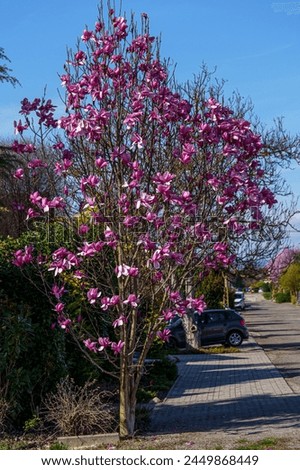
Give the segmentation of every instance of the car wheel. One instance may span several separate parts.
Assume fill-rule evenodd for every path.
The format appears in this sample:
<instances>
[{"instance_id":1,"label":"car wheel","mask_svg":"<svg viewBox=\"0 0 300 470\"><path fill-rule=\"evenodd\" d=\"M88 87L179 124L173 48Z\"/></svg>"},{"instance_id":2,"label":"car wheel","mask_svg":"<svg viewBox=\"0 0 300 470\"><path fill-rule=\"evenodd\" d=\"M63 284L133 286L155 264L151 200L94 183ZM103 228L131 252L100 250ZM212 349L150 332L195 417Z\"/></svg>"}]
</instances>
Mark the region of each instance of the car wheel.
<instances>
[{"instance_id":1,"label":"car wheel","mask_svg":"<svg viewBox=\"0 0 300 470\"><path fill-rule=\"evenodd\" d=\"M227 337L227 344L234 347L237 347L241 345L243 341L243 337L241 333L239 331L235 330L229 333Z\"/></svg>"}]
</instances>

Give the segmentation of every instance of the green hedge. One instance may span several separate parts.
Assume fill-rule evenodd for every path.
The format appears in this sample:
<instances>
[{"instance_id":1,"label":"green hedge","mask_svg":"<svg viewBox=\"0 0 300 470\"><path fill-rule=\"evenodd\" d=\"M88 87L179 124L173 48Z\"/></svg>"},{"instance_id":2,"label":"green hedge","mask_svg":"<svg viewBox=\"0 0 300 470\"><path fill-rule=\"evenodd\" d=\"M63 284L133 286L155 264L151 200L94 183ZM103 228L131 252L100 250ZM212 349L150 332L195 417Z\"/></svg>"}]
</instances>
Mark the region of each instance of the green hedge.
<instances>
[{"instance_id":1,"label":"green hedge","mask_svg":"<svg viewBox=\"0 0 300 470\"><path fill-rule=\"evenodd\" d=\"M280 303L291 302L291 297L289 292L285 293L281 292L275 295L275 301L276 303Z\"/></svg>"},{"instance_id":2,"label":"green hedge","mask_svg":"<svg viewBox=\"0 0 300 470\"><path fill-rule=\"evenodd\" d=\"M272 298L272 293L270 292L265 292L264 291L263 296L266 300L271 300Z\"/></svg>"}]
</instances>

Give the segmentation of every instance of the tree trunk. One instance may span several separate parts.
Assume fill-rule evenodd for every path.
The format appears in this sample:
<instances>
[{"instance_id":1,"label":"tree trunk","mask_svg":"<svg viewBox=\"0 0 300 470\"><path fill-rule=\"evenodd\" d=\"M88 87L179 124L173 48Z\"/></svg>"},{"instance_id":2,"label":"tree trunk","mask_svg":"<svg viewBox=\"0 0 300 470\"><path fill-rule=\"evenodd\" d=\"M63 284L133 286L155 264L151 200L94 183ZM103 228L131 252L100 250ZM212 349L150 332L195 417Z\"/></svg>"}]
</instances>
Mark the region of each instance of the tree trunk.
<instances>
[{"instance_id":1,"label":"tree trunk","mask_svg":"<svg viewBox=\"0 0 300 470\"><path fill-rule=\"evenodd\" d=\"M198 350L201 346L201 335L200 331L195 322L192 313L186 313L188 314L184 315L182 319L186 337L186 349L189 350L193 351L194 350Z\"/></svg>"},{"instance_id":2,"label":"tree trunk","mask_svg":"<svg viewBox=\"0 0 300 470\"><path fill-rule=\"evenodd\" d=\"M119 396L120 400L119 411L119 433L120 439L125 439L131 437L133 437L135 428L136 399L136 389L133 376L129 372L130 369L126 357L122 357L121 360L120 383L120 392Z\"/></svg>"}]
</instances>

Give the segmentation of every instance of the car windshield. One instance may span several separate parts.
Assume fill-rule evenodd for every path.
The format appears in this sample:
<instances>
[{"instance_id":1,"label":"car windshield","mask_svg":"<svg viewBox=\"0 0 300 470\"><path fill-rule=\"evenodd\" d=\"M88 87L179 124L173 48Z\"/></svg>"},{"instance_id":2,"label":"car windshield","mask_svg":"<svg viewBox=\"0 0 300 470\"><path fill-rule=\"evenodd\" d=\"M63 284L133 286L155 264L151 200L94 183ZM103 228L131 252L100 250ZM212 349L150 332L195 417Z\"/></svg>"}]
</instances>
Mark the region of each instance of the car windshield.
<instances>
[{"instance_id":1,"label":"car windshield","mask_svg":"<svg viewBox=\"0 0 300 470\"><path fill-rule=\"evenodd\" d=\"M243 297L243 293L236 293L235 296L236 299L242 299Z\"/></svg>"}]
</instances>

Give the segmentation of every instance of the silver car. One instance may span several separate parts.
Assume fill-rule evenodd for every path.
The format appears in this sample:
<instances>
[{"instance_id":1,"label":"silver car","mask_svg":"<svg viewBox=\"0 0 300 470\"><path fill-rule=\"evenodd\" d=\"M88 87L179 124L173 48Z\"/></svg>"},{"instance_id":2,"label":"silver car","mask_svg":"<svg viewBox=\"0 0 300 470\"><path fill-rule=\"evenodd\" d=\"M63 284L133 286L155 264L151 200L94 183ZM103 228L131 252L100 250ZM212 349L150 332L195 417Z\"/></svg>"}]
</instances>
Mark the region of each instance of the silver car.
<instances>
[{"instance_id":1,"label":"silver car","mask_svg":"<svg viewBox=\"0 0 300 470\"><path fill-rule=\"evenodd\" d=\"M245 297L243 292L237 291L234 295L234 307L235 309L244 310L245 308Z\"/></svg>"}]
</instances>

